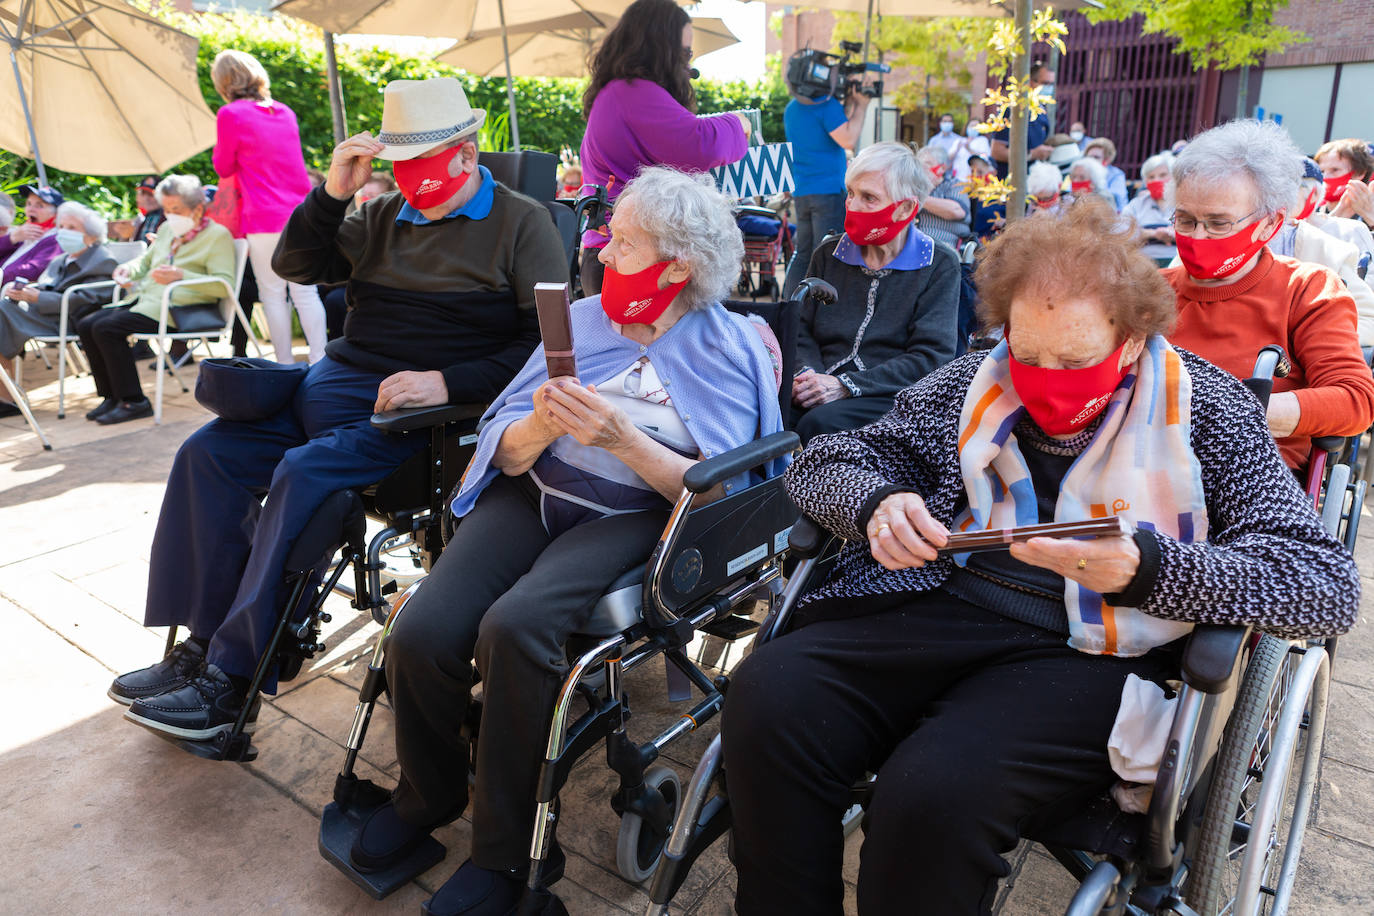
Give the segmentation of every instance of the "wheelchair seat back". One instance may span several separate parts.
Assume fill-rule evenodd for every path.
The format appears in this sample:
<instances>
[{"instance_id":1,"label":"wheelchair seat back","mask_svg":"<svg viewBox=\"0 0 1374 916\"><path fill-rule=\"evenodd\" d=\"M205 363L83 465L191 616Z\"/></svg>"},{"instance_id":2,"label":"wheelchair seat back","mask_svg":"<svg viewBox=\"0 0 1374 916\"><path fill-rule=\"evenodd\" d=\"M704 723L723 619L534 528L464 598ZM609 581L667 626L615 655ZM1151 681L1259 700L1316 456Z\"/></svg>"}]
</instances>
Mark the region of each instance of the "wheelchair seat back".
<instances>
[{"instance_id":1,"label":"wheelchair seat back","mask_svg":"<svg viewBox=\"0 0 1374 916\"><path fill-rule=\"evenodd\" d=\"M790 428L791 410L791 381L796 371L796 343L799 331L800 315L799 302L793 300L773 301L726 300L722 304L730 311L747 316L756 315L764 319L778 340L781 350L781 384L779 390L779 404L784 428Z\"/></svg>"},{"instance_id":2,"label":"wheelchair seat back","mask_svg":"<svg viewBox=\"0 0 1374 916\"><path fill-rule=\"evenodd\" d=\"M479 163L487 168L495 179L513 190L539 201L552 201L557 194L557 157L550 153L528 150L516 152L482 152L479 156Z\"/></svg>"}]
</instances>

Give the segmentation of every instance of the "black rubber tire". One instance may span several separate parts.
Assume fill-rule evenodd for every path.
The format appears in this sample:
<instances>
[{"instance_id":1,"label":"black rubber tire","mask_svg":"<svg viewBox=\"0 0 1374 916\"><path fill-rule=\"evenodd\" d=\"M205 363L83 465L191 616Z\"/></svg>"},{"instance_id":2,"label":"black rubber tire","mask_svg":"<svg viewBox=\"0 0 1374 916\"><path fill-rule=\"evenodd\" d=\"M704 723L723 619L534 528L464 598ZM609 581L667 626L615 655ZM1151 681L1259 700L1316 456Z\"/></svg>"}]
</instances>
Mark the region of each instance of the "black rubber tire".
<instances>
[{"instance_id":1,"label":"black rubber tire","mask_svg":"<svg viewBox=\"0 0 1374 916\"><path fill-rule=\"evenodd\" d=\"M637 814L629 812L622 815L616 850L617 869L624 879L635 884L641 884L652 877L661 856L664 840L653 837L652 832L644 829L643 819ZM669 808L669 829L681 803L681 785L677 773L669 767L660 764L651 767L644 773L644 785L662 793Z\"/></svg>"}]
</instances>

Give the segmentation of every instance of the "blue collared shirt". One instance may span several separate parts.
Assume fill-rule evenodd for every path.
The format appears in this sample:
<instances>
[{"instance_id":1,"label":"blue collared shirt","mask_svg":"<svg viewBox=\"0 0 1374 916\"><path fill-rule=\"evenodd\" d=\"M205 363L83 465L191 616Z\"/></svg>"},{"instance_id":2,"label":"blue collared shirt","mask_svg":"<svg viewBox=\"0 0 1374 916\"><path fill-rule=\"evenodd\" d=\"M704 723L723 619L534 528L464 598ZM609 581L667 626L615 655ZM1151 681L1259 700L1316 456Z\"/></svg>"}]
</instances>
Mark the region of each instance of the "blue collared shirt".
<instances>
[{"instance_id":1,"label":"blue collared shirt","mask_svg":"<svg viewBox=\"0 0 1374 916\"><path fill-rule=\"evenodd\" d=\"M934 240L914 227L910 225L905 246L892 261L882 269L915 270L930 266L933 260ZM860 247L851 242L847 234L843 234L832 255L842 262L855 267L866 268Z\"/></svg>"},{"instance_id":2,"label":"blue collared shirt","mask_svg":"<svg viewBox=\"0 0 1374 916\"><path fill-rule=\"evenodd\" d=\"M481 184L476 193L467 203L446 215L443 219L452 219L462 215L474 220L484 220L490 213L494 199L494 180L486 167L479 164L478 169L481 179ZM408 223L418 226L428 225L435 221L427 218L407 202L403 204L395 220L397 224Z\"/></svg>"}]
</instances>

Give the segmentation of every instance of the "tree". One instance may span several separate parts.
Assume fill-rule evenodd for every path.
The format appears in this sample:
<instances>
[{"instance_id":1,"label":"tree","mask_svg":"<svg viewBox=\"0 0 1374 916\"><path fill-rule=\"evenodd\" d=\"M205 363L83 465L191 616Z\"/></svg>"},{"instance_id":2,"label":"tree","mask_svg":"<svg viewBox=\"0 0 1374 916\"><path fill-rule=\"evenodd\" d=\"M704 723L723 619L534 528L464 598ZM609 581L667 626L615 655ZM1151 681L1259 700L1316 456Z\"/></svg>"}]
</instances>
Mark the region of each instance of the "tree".
<instances>
[{"instance_id":1,"label":"tree","mask_svg":"<svg viewBox=\"0 0 1374 916\"><path fill-rule=\"evenodd\" d=\"M1138 14L1143 16L1142 32L1149 34L1165 34L1178 40L1175 53L1188 54L1195 69L1211 66L1221 69L1233 69L1259 63L1269 53L1282 51L1292 45L1309 40L1306 34L1272 23L1275 12L1288 6L1288 0L1103 0L1103 9L1086 9L1085 14L1091 23L1125 19Z\"/></svg>"}]
</instances>

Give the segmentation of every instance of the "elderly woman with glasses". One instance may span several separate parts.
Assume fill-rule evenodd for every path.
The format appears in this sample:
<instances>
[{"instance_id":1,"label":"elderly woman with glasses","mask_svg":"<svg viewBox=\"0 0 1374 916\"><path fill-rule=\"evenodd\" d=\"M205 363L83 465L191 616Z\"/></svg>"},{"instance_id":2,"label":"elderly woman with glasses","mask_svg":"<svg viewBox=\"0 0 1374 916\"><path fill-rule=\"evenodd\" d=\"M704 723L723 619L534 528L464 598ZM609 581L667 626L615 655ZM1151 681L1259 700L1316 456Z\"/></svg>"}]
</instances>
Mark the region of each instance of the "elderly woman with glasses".
<instances>
[{"instance_id":1,"label":"elderly woman with glasses","mask_svg":"<svg viewBox=\"0 0 1374 916\"><path fill-rule=\"evenodd\" d=\"M77 330L102 402L85 417L106 426L153 415L153 406L143 394L128 336L133 333L152 333L158 330L165 287L176 281L215 278L233 287L236 251L229 230L205 217L207 198L199 179L192 175L169 175L160 182L155 193L165 213L165 221L151 247L138 259L114 268L113 279L131 293L119 307L99 309L78 323ZM170 305L179 306L218 302L226 293L222 283L182 286L172 291ZM168 330L175 329L175 317L169 313Z\"/></svg>"},{"instance_id":2,"label":"elderly woman with glasses","mask_svg":"<svg viewBox=\"0 0 1374 916\"><path fill-rule=\"evenodd\" d=\"M1276 381L1268 407L1269 426L1289 467L1305 466L1312 436L1360 434L1374 421L1374 382L1359 345L1357 307L1335 273L1324 267L1273 255L1266 245L1282 227L1303 171L1302 155L1282 127L1271 121L1239 120L1209 130L1192 139L1174 164L1175 206L1173 222L1181 265L1164 271L1177 296L1179 320L1170 339L1241 378L1250 375L1258 350L1269 343L1282 346L1292 361L1292 372Z\"/></svg>"},{"instance_id":3,"label":"elderly woman with glasses","mask_svg":"<svg viewBox=\"0 0 1374 916\"><path fill-rule=\"evenodd\" d=\"M828 280L838 292L838 302L818 307L810 300L803 306L796 358L801 370L791 384L793 403L804 411L795 427L804 442L819 434L854 428L881 417L891 407L893 395L952 359L956 354L960 276L959 261L952 248L941 245L912 224L932 193L933 172L904 144L886 140L863 149L847 169L844 233L829 239L814 251L807 276Z\"/></svg>"},{"instance_id":4,"label":"elderly woman with glasses","mask_svg":"<svg viewBox=\"0 0 1374 916\"><path fill-rule=\"evenodd\" d=\"M550 379L542 346L489 408L474 455L452 507L461 522L427 580L406 604L387 641L387 677L395 714L399 781L392 800L366 819L352 845L351 862L361 870L381 870L402 859L432 830L459 817L468 803L468 761L475 760L471 857L426 906L429 914L514 913L528 864L537 779L549 719L566 666L563 646L616 577L646 561L691 465L781 429L776 376L763 341L748 319L728 313L718 301L736 280L744 246L728 201L707 180L656 166L642 171L619 196L608 243L599 251L606 279L601 295L573 303L571 317L577 376ZM483 682L483 723L474 756L461 732L474 681L474 657ZM561 878L564 856L555 846L549 855L546 879ZM723 483L722 494L748 482L745 476Z\"/></svg>"}]
</instances>

